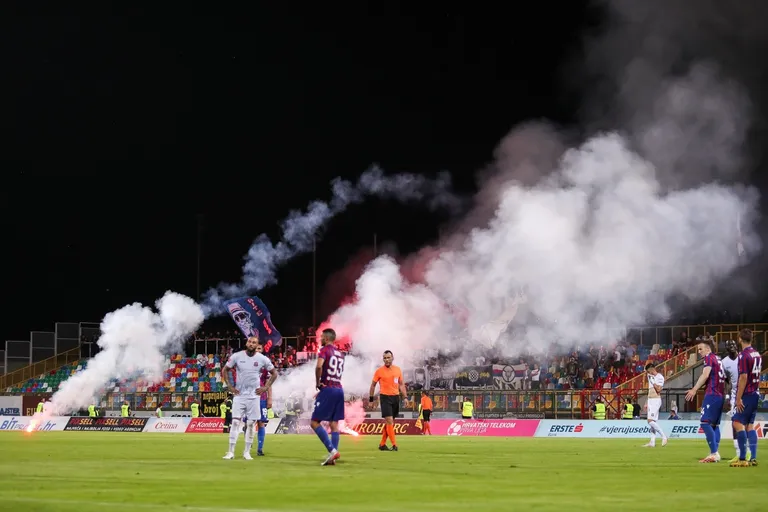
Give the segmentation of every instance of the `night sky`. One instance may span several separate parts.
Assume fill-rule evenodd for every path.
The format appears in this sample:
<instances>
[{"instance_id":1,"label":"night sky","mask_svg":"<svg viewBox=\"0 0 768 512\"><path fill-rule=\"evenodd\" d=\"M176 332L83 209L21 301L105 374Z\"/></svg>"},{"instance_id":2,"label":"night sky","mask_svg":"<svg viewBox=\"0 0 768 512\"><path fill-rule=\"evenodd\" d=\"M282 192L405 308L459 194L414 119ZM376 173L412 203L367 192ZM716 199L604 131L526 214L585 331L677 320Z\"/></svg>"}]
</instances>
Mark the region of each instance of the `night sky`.
<instances>
[{"instance_id":1,"label":"night sky","mask_svg":"<svg viewBox=\"0 0 768 512\"><path fill-rule=\"evenodd\" d=\"M408 3L408 9L325 11L262 12L259 16L178 18L173 25L133 18L24 17L9 25L0 38L6 88L5 116L14 123L4 137L5 171L3 186L3 317L0 339L28 339L30 330L53 330L55 322L99 322L106 313L133 301L151 304L168 289L196 296L198 223L202 221L200 291L224 281L238 281L244 253L258 234L279 235L278 223L292 209L303 209L311 199L329 199L329 181L338 175L351 180L376 162L388 172L451 173L457 190L469 196L476 188L476 172L492 159L495 145L516 123L544 117L566 128L576 122L581 101L570 66L580 58L582 35L598 14L580 1L559 2L554 17L551 3L527 3L524 17L490 10L460 12L447 5L443 11ZM406 254L435 239L448 217L420 208L373 200L350 210L330 223L317 247L317 317L322 320L353 285L337 272L369 252L376 232L378 245ZM312 254L297 257L280 271L278 284L259 292L284 335L312 320Z\"/></svg>"}]
</instances>

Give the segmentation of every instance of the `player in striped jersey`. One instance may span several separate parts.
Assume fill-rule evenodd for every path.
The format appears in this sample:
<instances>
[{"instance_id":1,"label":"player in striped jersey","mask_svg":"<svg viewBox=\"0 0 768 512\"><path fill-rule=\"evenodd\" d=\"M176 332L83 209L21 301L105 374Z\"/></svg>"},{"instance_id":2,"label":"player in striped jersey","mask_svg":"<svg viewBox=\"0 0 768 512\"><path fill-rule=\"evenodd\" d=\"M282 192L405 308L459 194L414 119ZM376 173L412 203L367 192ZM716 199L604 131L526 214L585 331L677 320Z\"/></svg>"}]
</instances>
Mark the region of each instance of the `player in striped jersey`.
<instances>
[{"instance_id":1,"label":"player in striped jersey","mask_svg":"<svg viewBox=\"0 0 768 512\"><path fill-rule=\"evenodd\" d=\"M698 462L703 463L712 463L721 461L719 450L720 433L719 424L721 419L724 400L725 382L725 374L720 360L714 352L712 343L708 340L702 340L698 345L697 351L704 361L703 371L693 388L686 393L685 398L688 402L694 400L699 389L706 385L706 392L702 402L701 419L701 427L705 434L706 440L710 450L710 454Z\"/></svg>"},{"instance_id":2,"label":"player in striped jersey","mask_svg":"<svg viewBox=\"0 0 768 512\"><path fill-rule=\"evenodd\" d=\"M726 377L726 390L727 388L726 400L729 400L730 406L728 416L732 418L736 411L736 393L738 385L738 358L739 350L736 340L730 339L725 342L726 352L726 356L721 361ZM736 462L739 458L739 449L736 431L732 423L732 435L736 456L729 462ZM748 449L746 460L750 458Z\"/></svg>"},{"instance_id":3,"label":"player in striped jersey","mask_svg":"<svg viewBox=\"0 0 768 512\"><path fill-rule=\"evenodd\" d=\"M731 463L731 467L757 466L757 445L756 417L759 400L759 389L760 375L762 368L762 359L759 352L752 347L753 332L748 329L742 329L739 335L739 339L742 349L739 355L738 364L739 377L736 400L736 407L737 411L733 418L734 427L737 432L737 436L739 447L739 460ZM749 443L751 459L746 461L747 443Z\"/></svg>"}]
</instances>

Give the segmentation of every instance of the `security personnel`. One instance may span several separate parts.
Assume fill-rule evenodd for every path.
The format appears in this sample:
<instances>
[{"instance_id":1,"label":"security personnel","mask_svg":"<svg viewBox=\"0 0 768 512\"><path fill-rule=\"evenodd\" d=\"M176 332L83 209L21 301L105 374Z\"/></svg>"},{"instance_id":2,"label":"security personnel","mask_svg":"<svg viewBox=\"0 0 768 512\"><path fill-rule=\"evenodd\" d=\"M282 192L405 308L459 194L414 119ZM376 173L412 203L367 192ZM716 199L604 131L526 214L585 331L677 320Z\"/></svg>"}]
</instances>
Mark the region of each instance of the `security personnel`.
<instances>
[{"instance_id":1,"label":"security personnel","mask_svg":"<svg viewBox=\"0 0 768 512\"><path fill-rule=\"evenodd\" d=\"M602 396L598 396L592 408L592 413L593 419L598 420L606 420L606 407L603 401Z\"/></svg>"},{"instance_id":2,"label":"security personnel","mask_svg":"<svg viewBox=\"0 0 768 512\"><path fill-rule=\"evenodd\" d=\"M284 434L292 433L297 435L297 421L301 411L301 404L295 392L290 395L285 404L285 409L284 420L281 424L281 429Z\"/></svg>"},{"instance_id":3,"label":"security personnel","mask_svg":"<svg viewBox=\"0 0 768 512\"><path fill-rule=\"evenodd\" d=\"M274 419L275 417L275 415L272 408L269 408L268 410L267 419L270 420Z\"/></svg>"},{"instance_id":4,"label":"security personnel","mask_svg":"<svg viewBox=\"0 0 768 512\"><path fill-rule=\"evenodd\" d=\"M89 417L97 417L97 415L96 406L92 404L88 406L88 413Z\"/></svg>"},{"instance_id":5,"label":"security personnel","mask_svg":"<svg viewBox=\"0 0 768 512\"><path fill-rule=\"evenodd\" d=\"M121 407L121 417L129 417L130 413L130 407L128 401L125 401Z\"/></svg>"},{"instance_id":6,"label":"security personnel","mask_svg":"<svg viewBox=\"0 0 768 512\"><path fill-rule=\"evenodd\" d=\"M228 394L227 399L220 404L220 414L221 418L224 418L223 433L229 433L232 420L232 395Z\"/></svg>"},{"instance_id":7,"label":"security personnel","mask_svg":"<svg viewBox=\"0 0 768 512\"><path fill-rule=\"evenodd\" d=\"M465 396L463 402L461 406L462 419L472 419L473 415L473 404L470 400L471 397Z\"/></svg>"},{"instance_id":8,"label":"security personnel","mask_svg":"<svg viewBox=\"0 0 768 512\"><path fill-rule=\"evenodd\" d=\"M37 406L36 411L38 413L42 413L44 409L44 399L41 399Z\"/></svg>"},{"instance_id":9,"label":"security personnel","mask_svg":"<svg viewBox=\"0 0 768 512\"><path fill-rule=\"evenodd\" d=\"M630 420L634 418L634 407L631 398L627 398L626 401L623 412L622 419L626 419Z\"/></svg>"},{"instance_id":10,"label":"security personnel","mask_svg":"<svg viewBox=\"0 0 768 512\"><path fill-rule=\"evenodd\" d=\"M190 406L192 418L198 418L200 415L199 409L199 405L194 399L190 405Z\"/></svg>"}]
</instances>

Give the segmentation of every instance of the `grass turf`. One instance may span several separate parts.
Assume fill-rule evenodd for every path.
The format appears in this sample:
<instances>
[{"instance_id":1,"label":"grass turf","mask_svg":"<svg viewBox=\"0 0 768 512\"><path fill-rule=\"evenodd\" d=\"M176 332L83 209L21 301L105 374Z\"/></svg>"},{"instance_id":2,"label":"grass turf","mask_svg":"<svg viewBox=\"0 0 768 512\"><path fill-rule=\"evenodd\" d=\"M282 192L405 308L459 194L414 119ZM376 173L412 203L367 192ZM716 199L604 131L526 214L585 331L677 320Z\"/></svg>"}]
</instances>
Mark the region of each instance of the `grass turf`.
<instances>
[{"instance_id":1,"label":"grass turf","mask_svg":"<svg viewBox=\"0 0 768 512\"><path fill-rule=\"evenodd\" d=\"M730 469L726 462L706 465L696 462L708 452L704 441L672 440L666 448L642 449L643 440L606 440L458 437L399 437L400 452L378 452L378 436L341 437L342 460L334 467L320 467L325 451L314 435L268 436L265 445L266 457L242 460L243 438L239 438L236 461L221 460L227 448L227 436L199 434L186 435L104 432L4 432L0 434L0 510L67 512L101 511L109 508L140 511L255 512L292 511L376 512L425 509L430 512L535 510L539 512L553 510L627 511L657 508L698 511L732 509L744 512L767 510L768 484L766 466ZM723 441L720 453L727 459L734 455L731 441ZM768 450L768 443L761 443L761 450Z\"/></svg>"}]
</instances>

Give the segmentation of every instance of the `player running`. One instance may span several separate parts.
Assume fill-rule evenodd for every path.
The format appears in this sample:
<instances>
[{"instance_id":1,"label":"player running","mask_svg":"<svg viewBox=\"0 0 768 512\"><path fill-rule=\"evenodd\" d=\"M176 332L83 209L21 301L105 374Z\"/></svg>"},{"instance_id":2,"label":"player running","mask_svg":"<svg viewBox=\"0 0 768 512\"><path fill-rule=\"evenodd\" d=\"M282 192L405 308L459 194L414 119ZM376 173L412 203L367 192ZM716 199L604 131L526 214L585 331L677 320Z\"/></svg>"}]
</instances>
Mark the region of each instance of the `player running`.
<instances>
[{"instance_id":1,"label":"player running","mask_svg":"<svg viewBox=\"0 0 768 512\"><path fill-rule=\"evenodd\" d=\"M714 352L713 347L709 341L703 341L698 344L697 351L704 361L704 367L701 375L694 386L684 395L687 402L695 399L697 391L706 384L706 392L702 403L701 418L700 423L710 450L710 454L698 462L703 463L714 463L720 461L719 444L721 435L719 427L724 402L725 380L725 374L720 360Z\"/></svg>"},{"instance_id":2,"label":"player running","mask_svg":"<svg viewBox=\"0 0 768 512\"><path fill-rule=\"evenodd\" d=\"M267 391L261 394L260 399L261 419L257 423L257 456L264 456L263 450L266 434L266 426L268 423L268 419L269 411L272 407L272 389L268 387ZM269 373L265 367L261 369L260 383L264 388L269 377ZM263 345L259 344L257 350L258 352L263 354Z\"/></svg>"},{"instance_id":3,"label":"player running","mask_svg":"<svg viewBox=\"0 0 768 512\"><path fill-rule=\"evenodd\" d=\"M378 382L380 389L380 397L381 413L386 423L384 432L379 447L380 451L398 451L394 426L394 418L399 415L400 398L407 399L407 394L401 369L393 364L393 353L387 349L383 354L384 365L376 370L369 391L369 402L373 403L375 389ZM391 449L387 447L387 438L391 439L392 445Z\"/></svg>"},{"instance_id":4,"label":"player running","mask_svg":"<svg viewBox=\"0 0 768 512\"><path fill-rule=\"evenodd\" d=\"M234 458L234 452L239 435L241 419L246 416L245 449L242 457L247 460L252 460L250 453L254 436L254 422L261 419L260 395L270 390L278 375L277 371L269 359L261 353L257 352L259 341L257 337L249 337L246 343L246 350L235 353L228 360L222 372L222 377L225 385L232 390L234 397L232 408L233 417L229 437L229 449L223 458L229 460ZM262 368L270 372L270 377L264 385L261 384L261 378ZM230 373L233 367L236 371L236 381L233 387Z\"/></svg>"},{"instance_id":5,"label":"player running","mask_svg":"<svg viewBox=\"0 0 768 512\"><path fill-rule=\"evenodd\" d=\"M645 368L649 385L647 405L647 421L651 431L651 437L649 443L642 446L647 447L655 447L657 433L662 437L662 446L666 446L669 440L658 423L661 404L661 399L660 395L665 381L663 375L658 372L652 363L648 363Z\"/></svg>"},{"instance_id":6,"label":"player running","mask_svg":"<svg viewBox=\"0 0 768 512\"><path fill-rule=\"evenodd\" d=\"M331 328L322 330L321 342L323 347L319 351L315 373L316 377L316 386L319 391L315 399L315 406L311 418L311 426L329 453L321 465L333 465L341 457L338 450L340 438L338 422L344 419L344 393L341 381L344 369L345 355L333 345L337 335ZM331 430L331 438L321 423L323 421L329 421Z\"/></svg>"},{"instance_id":7,"label":"player running","mask_svg":"<svg viewBox=\"0 0 768 512\"><path fill-rule=\"evenodd\" d=\"M757 445L756 416L759 400L759 384L762 367L762 359L759 353L751 346L753 334L750 329L742 329L739 335L739 339L742 349L738 359L738 370L739 376L736 397L736 413L731 420L736 431L739 449L739 460L732 462L730 466L735 467L757 466ZM748 440L752 459L746 461L747 445Z\"/></svg>"},{"instance_id":8,"label":"player running","mask_svg":"<svg viewBox=\"0 0 768 512\"><path fill-rule=\"evenodd\" d=\"M726 352L726 357L721 360L726 379L726 386L727 392L725 399L730 401L730 409L727 415L732 418L736 411L736 393L738 385L738 360L739 350L736 340L730 339L725 342ZM736 430L731 422L732 428L732 437L736 455L728 462L734 462L739 460L739 450ZM748 449L746 459L750 460L750 453Z\"/></svg>"}]
</instances>

